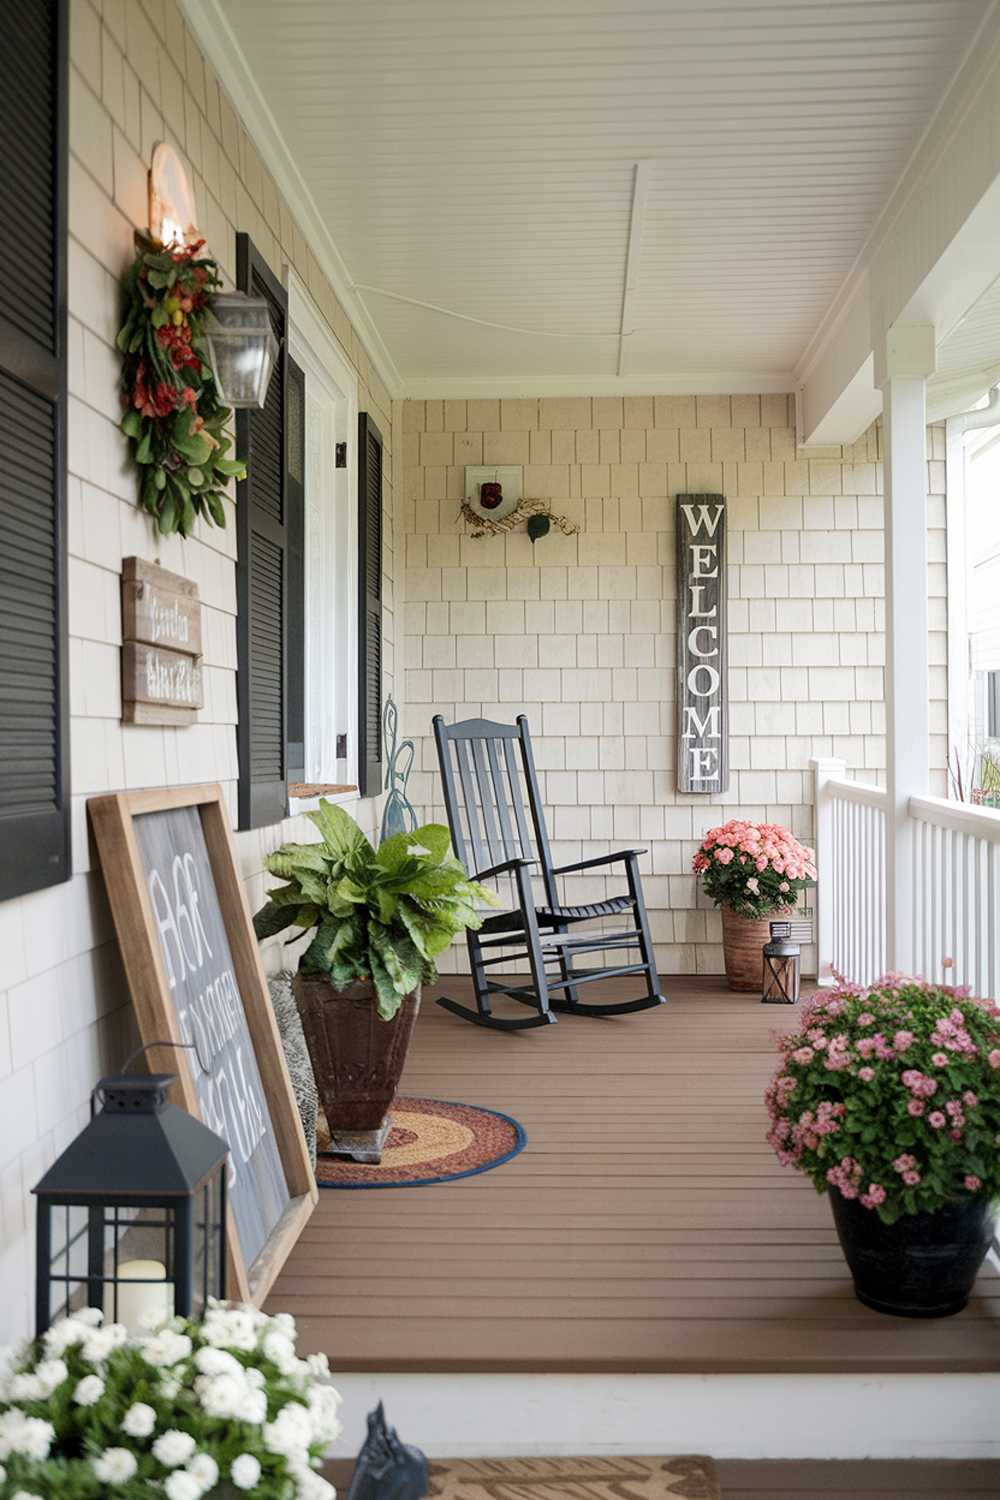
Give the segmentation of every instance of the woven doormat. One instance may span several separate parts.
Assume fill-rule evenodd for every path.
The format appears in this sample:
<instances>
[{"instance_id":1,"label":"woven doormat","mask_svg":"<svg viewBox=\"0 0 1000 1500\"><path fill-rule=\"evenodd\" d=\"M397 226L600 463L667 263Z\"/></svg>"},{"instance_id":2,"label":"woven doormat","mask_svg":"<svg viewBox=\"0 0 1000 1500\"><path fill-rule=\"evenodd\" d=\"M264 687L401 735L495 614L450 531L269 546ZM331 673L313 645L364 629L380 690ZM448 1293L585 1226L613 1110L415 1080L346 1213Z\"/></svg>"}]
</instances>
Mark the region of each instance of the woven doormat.
<instances>
[{"instance_id":1,"label":"woven doormat","mask_svg":"<svg viewBox=\"0 0 1000 1500\"><path fill-rule=\"evenodd\" d=\"M431 1461L428 1500L722 1500L713 1460L699 1456L669 1457L602 1456L598 1457L511 1458Z\"/></svg>"},{"instance_id":2,"label":"woven doormat","mask_svg":"<svg viewBox=\"0 0 1000 1500\"><path fill-rule=\"evenodd\" d=\"M480 1173L502 1165L520 1152L527 1141L522 1127L509 1116L486 1108L447 1101L397 1096L390 1110L391 1129L379 1165L359 1163L328 1155L329 1133L322 1113L319 1121L316 1178L319 1187L355 1189L426 1186Z\"/></svg>"}]
</instances>

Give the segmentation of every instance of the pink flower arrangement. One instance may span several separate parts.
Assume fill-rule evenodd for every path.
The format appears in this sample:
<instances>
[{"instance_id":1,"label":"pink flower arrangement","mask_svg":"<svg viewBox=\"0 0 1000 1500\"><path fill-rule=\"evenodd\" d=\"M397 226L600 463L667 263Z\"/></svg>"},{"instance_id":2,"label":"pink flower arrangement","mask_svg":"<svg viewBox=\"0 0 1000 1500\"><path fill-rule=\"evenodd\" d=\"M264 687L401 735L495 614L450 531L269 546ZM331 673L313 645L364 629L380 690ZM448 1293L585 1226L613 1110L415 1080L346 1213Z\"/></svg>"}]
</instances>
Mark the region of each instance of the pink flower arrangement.
<instances>
[{"instance_id":1,"label":"pink flower arrangement","mask_svg":"<svg viewBox=\"0 0 1000 1500\"><path fill-rule=\"evenodd\" d=\"M816 874L814 851L801 843L783 826L735 819L707 832L693 860L692 869L700 876L703 890L717 905L729 907L738 914L753 918L761 918L793 904L801 890L815 882Z\"/></svg>"},{"instance_id":2,"label":"pink flower arrangement","mask_svg":"<svg viewBox=\"0 0 1000 1500\"><path fill-rule=\"evenodd\" d=\"M994 1060L1000 1050L1000 1006L959 989L888 976L866 991L850 984L814 997L803 1006L798 1029L777 1039L781 1060L765 1096L771 1122L767 1137L781 1162L807 1173L818 1191L838 1192L892 1223L902 1215L935 1210L967 1193L1000 1197L1000 1070Z\"/></svg>"}]
</instances>

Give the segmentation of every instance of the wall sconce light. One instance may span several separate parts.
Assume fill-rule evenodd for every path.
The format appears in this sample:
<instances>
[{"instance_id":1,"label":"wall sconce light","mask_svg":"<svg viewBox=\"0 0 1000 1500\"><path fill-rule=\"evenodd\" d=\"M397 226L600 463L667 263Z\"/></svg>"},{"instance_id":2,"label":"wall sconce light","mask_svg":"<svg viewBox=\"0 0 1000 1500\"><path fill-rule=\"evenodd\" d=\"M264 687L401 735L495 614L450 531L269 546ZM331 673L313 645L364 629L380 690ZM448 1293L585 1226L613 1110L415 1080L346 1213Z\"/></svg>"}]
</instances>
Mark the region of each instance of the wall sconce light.
<instances>
[{"instance_id":1,"label":"wall sconce light","mask_svg":"<svg viewBox=\"0 0 1000 1500\"><path fill-rule=\"evenodd\" d=\"M149 203L149 226L152 237L164 245L182 245L197 237L196 216L194 198L183 164L176 150L166 142L160 142L154 149L149 175L148 189Z\"/></svg>"},{"instance_id":2,"label":"wall sconce light","mask_svg":"<svg viewBox=\"0 0 1000 1500\"><path fill-rule=\"evenodd\" d=\"M219 398L224 404L234 408L261 408L265 405L269 384L279 352L279 346L271 325L267 300L239 292L217 293L212 302L213 323L206 329L204 337Z\"/></svg>"}]
</instances>

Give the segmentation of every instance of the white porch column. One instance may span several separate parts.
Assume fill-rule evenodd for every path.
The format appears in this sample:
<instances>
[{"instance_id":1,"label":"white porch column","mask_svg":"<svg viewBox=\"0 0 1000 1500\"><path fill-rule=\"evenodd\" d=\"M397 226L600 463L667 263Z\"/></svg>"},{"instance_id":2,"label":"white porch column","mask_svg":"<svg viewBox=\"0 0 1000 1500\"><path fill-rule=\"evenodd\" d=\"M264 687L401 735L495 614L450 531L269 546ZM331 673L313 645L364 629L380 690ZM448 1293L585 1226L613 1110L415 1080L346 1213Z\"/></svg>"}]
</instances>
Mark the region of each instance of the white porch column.
<instances>
[{"instance_id":1,"label":"white porch column","mask_svg":"<svg viewBox=\"0 0 1000 1500\"><path fill-rule=\"evenodd\" d=\"M935 339L933 326L923 324L890 328L887 335L882 369L884 457L884 484L887 778L888 806L886 837L886 956L889 969L911 972L915 962L913 922L914 892L914 840L907 807L911 795L925 795L929 789L928 614L926 488L926 378L934 369Z\"/></svg>"}]
</instances>

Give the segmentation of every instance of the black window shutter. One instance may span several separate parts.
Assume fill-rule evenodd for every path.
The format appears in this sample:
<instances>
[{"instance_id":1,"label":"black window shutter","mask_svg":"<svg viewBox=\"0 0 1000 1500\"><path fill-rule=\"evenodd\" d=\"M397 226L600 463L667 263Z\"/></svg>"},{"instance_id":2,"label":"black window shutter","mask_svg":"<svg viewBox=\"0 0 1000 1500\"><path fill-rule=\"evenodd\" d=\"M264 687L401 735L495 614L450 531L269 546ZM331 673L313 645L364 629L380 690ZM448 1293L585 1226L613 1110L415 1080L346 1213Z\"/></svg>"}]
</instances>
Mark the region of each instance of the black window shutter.
<instances>
[{"instance_id":1,"label":"black window shutter","mask_svg":"<svg viewBox=\"0 0 1000 1500\"><path fill-rule=\"evenodd\" d=\"M287 464L286 493L288 517L287 568L287 735L289 780L293 782L305 779L305 496L305 374L290 356L287 365Z\"/></svg>"},{"instance_id":2,"label":"black window shutter","mask_svg":"<svg viewBox=\"0 0 1000 1500\"><path fill-rule=\"evenodd\" d=\"M358 760L359 788L361 796L376 796L383 788L382 743L382 672L383 650L382 616L383 528L383 440L378 428L367 413L361 413L359 419L358 489L359 497L359 682L358 688L359 720Z\"/></svg>"},{"instance_id":3,"label":"black window shutter","mask_svg":"<svg viewBox=\"0 0 1000 1500\"><path fill-rule=\"evenodd\" d=\"M0 49L0 243L4 267L0 283L0 900L64 881L70 876L66 575L66 225L68 57L68 0L40 0L17 8L14 43Z\"/></svg>"},{"instance_id":4,"label":"black window shutter","mask_svg":"<svg viewBox=\"0 0 1000 1500\"><path fill-rule=\"evenodd\" d=\"M248 478L238 485L237 502L238 788L238 826L243 829L275 823L286 817L288 804L287 703L286 699L289 523L288 518L286 433L287 353L287 294L244 232L236 236L237 288L267 301L279 351L264 407L237 412L237 452L248 460Z\"/></svg>"}]
</instances>

